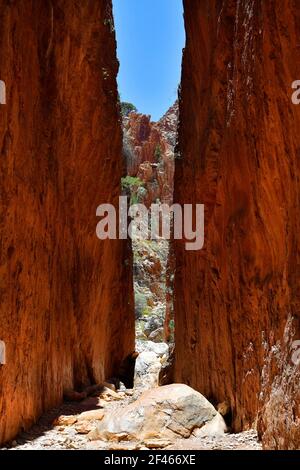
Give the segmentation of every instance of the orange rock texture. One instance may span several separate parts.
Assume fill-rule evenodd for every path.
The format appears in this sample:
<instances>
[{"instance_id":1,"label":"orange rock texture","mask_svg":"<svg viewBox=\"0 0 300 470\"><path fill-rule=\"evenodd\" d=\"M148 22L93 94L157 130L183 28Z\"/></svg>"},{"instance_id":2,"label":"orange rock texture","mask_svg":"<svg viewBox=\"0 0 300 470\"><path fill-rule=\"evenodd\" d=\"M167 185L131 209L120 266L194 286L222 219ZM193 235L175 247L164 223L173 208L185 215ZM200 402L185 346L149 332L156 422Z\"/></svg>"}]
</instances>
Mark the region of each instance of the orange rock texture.
<instances>
[{"instance_id":1,"label":"orange rock texture","mask_svg":"<svg viewBox=\"0 0 300 470\"><path fill-rule=\"evenodd\" d=\"M257 418L260 435L266 449L300 448L300 420L299 361L295 361L295 341L300 340L300 182L300 108L291 103L292 82L300 78L299 46L300 28L300 11L297 2L290 0L238 0L226 1L204 0L184 0L187 43L184 55L180 108L179 157L176 161L174 202L205 204L205 246L201 252L185 252L183 242L174 242L176 262L175 290L176 346L176 380L190 385L215 402L229 401L233 414L233 426L236 431L252 426Z\"/></svg>"},{"instance_id":2,"label":"orange rock texture","mask_svg":"<svg viewBox=\"0 0 300 470\"><path fill-rule=\"evenodd\" d=\"M134 349L134 320L130 252L125 241L99 241L96 236L96 207L103 202L117 203L122 173L122 138L117 97L116 75L118 68L110 0L54 0L50 1L22 0L11 2L0 0L0 79L6 83L6 105L0 105L0 184L1 188L0 213L0 339L6 344L6 365L0 366L0 441L4 442L32 424L44 410L59 403L66 389L79 389L115 374L122 360Z\"/></svg>"},{"instance_id":3,"label":"orange rock texture","mask_svg":"<svg viewBox=\"0 0 300 470\"><path fill-rule=\"evenodd\" d=\"M176 142L176 138L178 118L178 102L176 102L158 122L152 122L150 116L132 112L127 116L123 118L124 144L128 175L138 177L144 184L146 191L142 202L149 206L158 199L163 203L172 204L173 196L174 164L174 147Z\"/></svg>"}]
</instances>

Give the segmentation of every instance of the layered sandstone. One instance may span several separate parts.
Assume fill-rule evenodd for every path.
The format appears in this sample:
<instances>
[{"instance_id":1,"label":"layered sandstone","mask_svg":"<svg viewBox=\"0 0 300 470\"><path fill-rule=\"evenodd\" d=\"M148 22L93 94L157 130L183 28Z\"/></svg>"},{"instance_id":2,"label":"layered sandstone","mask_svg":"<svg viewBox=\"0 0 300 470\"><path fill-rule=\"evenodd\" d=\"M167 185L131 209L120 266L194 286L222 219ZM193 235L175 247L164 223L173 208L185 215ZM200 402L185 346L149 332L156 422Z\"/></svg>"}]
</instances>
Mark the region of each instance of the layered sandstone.
<instances>
[{"instance_id":1,"label":"layered sandstone","mask_svg":"<svg viewBox=\"0 0 300 470\"><path fill-rule=\"evenodd\" d=\"M300 126L300 109L291 103L291 83L300 77L299 53L300 15L296 2L289 0L235 0L231 1L197 0L192 2L184 0L187 41L183 62L182 90L180 104L179 156L175 172L175 203L205 203L205 248L199 252L184 252L184 242L174 242L176 262L175 289L176 345L176 379L190 385L215 402L228 401L232 409L234 430L251 427L259 414L259 430L266 448L300 448L300 430L299 363L292 360L294 341L300 340L299 305L300 291L299 246L300 176L299 157L300 139L298 130Z\"/></svg>"},{"instance_id":2,"label":"layered sandstone","mask_svg":"<svg viewBox=\"0 0 300 470\"><path fill-rule=\"evenodd\" d=\"M6 344L6 365L0 366L0 442L10 439L22 428L27 428L45 409L60 403L65 389L80 389L116 373L122 359L134 349L134 316L132 312L131 261L126 242L112 241L100 242L96 237L96 207L103 202L117 203L122 173L122 140L117 103L116 73L118 68L110 0L53 1L19 0L12 2L0 0L0 79L6 83L6 105L0 105L0 183L1 189L0 250L1 296L0 339Z\"/></svg>"}]
</instances>

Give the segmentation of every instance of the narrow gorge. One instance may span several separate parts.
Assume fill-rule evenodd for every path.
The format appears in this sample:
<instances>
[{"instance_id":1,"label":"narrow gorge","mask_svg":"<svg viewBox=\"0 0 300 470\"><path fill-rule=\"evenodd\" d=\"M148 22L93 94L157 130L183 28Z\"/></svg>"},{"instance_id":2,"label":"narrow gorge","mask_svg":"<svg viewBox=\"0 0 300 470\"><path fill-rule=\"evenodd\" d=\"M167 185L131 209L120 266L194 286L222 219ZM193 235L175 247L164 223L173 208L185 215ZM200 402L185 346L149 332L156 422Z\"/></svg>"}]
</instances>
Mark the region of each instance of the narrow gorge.
<instances>
[{"instance_id":1,"label":"narrow gorge","mask_svg":"<svg viewBox=\"0 0 300 470\"><path fill-rule=\"evenodd\" d=\"M300 12L296 0L183 0L186 43L178 99L157 123L127 103L121 103L117 84L118 64L112 0L0 0L0 241L0 442L3 448L33 448L31 442L37 440L42 448L123 449L300 449L300 234L299 217L300 203L300 108L292 103L293 83L300 78L299 46ZM96 235L96 208L103 203L117 207L122 194L133 204L205 204L205 240L203 250L186 251L185 240L99 240ZM173 410L174 422L167 421L164 403Z\"/></svg>"}]
</instances>

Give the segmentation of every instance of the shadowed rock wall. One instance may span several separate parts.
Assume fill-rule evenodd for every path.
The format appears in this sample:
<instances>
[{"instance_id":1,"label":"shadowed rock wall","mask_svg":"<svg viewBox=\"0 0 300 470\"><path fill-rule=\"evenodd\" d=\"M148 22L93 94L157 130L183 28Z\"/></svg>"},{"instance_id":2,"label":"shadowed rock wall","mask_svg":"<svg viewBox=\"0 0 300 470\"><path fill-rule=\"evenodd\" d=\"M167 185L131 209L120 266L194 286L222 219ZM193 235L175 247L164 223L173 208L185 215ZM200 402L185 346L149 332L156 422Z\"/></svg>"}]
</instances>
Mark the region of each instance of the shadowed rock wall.
<instances>
[{"instance_id":1,"label":"shadowed rock wall","mask_svg":"<svg viewBox=\"0 0 300 470\"><path fill-rule=\"evenodd\" d=\"M205 204L205 248L200 252L185 252L183 242L174 242L176 262L175 289L176 349L176 380L190 385L217 403L227 400L233 411L233 426L236 431L253 425L259 412L259 430L265 446L271 448L300 448L300 424L299 366L291 362L293 341L300 339L299 295L300 291L299 244L300 108L291 103L291 83L300 77L299 53L300 13L298 2L290 0L192 0L184 0L187 43L184 55L180 106L179 155L176 161L174 202Z\"/></svg>"},{"instance_id":2,"label":"shadowed rock wall","mask_svg":"<svg viewBox=\"0 0 300 470\"><path fill-rule=\"evenodd\" d=\"M122 359L134 349L134 323L130 253L125 242L115 241L100 242L96 237L96 207L103 202L117 203L122 173L122 139L117 98L116 76L118 68L110 0L104 0L19 0L12 2L0 0L0 79L6 83L6 105L0 105L0 234L0 339L6 343L7 364L0 367L0 442L10 439L22 428L27 427L46 409L60 402L65 389L82 387L100 381L116 372Z\"/></svg>"}]
</instances>

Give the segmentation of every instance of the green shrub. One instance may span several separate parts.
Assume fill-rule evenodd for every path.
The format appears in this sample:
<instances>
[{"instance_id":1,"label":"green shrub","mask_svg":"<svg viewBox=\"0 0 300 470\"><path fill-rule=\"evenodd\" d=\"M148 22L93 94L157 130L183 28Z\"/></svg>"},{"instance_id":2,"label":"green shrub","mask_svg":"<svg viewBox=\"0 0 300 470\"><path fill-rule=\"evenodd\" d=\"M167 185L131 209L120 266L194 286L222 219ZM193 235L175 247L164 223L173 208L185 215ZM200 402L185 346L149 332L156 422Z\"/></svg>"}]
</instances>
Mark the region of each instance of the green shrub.
<instances>
[{"instance_id":1,"label":"green shrub","mask_svg":"<svg viewBox=\"0 0 300 470\"><path fill-rule=\"evenodd\" d=\"M131 206L137 204L139 204L140 200L139 199L139 195L137 193L133 193L131 196L130 200L130 204Z\"/></svg>"},{"instance_id":2,"label":"green shrub","mask_svg":"<svg viewBox=\"0 0 300 470\"><path fill-rule=\"evenodd\" d=\"M121 102L121 112L123 116L128 116L132 111L137 112L137 108L131 103L127 102Z\"/></svg>"},{"instance_id":3,"label":"green shrub","mask_svg":"<svg viewBox=\"0 0 300 470\"><path fill-rule=\"evenodd\" d=\"M126 191L127 190L132 190L132 188L138 188L142 186L143 184L143 182L137 177L127 176L121 179L122 189L122 190Z\"/></svg>"},{"instance_id":4,"label":"green shrub","mask_svg":"<svg viewBox=\"0 0 300 470\"><path fill-rule=\"evenodd\" d=\"M143 187L143 182L137 177L127 176L123 178L122 177L121 183L122 187L122 191L126 193L130 198L130 203L131 205L140 203L140 195L142 198L142 193L138 190Z\"/></svg>"},{"instance_id":5,"label":"green shrub","mask_svg":"<svg viewBox=\"0 0 300 470\"><path fill-rule=\"evenodd\" d=\"M148 316L150 315L152 310L151 309L148 305L142 310L142 315L143 317Z\"/></svg>"}]
</instances>

